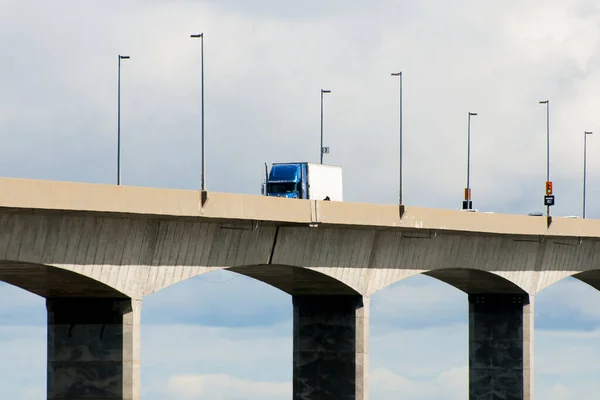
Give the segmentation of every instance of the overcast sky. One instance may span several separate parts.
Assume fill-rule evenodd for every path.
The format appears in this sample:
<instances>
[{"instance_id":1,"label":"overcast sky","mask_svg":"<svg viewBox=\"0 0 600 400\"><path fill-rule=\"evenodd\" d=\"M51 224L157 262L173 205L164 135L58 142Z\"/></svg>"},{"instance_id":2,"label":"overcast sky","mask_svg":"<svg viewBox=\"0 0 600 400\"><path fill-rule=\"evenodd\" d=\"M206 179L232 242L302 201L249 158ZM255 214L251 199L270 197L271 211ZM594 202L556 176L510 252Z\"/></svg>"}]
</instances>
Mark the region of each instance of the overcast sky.
<instances>
[{"instance_id":1,"label":"overcast sky","mask_svg":"<svg viewBox=\"0 0 600 400\"><path fill-rule=\"evenodd\" d=\"M591 0L470 1L310 0L303 1L247 0L0 1L0 174L5 176L103 183L116 182L117 55L132 56L121 63L123 183L128 185L196 189L200 186L200 42L189 34L204 32L207 189L215 191L259 194L264 163L319 160L320 88L332 90L325 100L325 145L332 149L324 162L344 167L345 201L395 203L398 195L398 80L389 73L404 72L404 200L407 205L460 209L466 178L467 113L478 112L472 120L472 185L474 205L479 210L522 214L542 210L546 167L546 108L537 102L550 99L551 173L556 198L555 215L581 215L583 131L599 131L600 7ZM206 400L290 399L291 389L291 297L259 282L225 272L214 272L153 294L145 301L142 358L143 399ZM372 300L371 399L464 399L467 391L467 305L464 293L430 278L414 277L377 293ZM579 281L564 280L536 296L536 399L586 399L598 397L599 311L589 305L600 301L599 294ZM45 311L43 299L6 285L0 289L0 355L9 362L0 363L0 390L8 399L45 399ZM600 217L600 136L588 139L588 217Z\"/></svg>"}]
</instances>

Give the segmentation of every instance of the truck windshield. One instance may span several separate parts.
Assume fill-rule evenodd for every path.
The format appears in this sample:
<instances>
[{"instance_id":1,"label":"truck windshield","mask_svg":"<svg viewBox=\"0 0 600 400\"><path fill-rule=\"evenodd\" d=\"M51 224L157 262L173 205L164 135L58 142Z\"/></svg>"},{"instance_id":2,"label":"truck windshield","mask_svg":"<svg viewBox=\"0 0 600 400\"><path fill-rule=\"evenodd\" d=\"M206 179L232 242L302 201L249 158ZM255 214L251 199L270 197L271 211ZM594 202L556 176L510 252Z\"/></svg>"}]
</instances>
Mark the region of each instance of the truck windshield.
<instances>
[{"instance_id":1,"label":"truck windshield","mask_svg":"<svg viewBox=\"0 0 600 400\"><path fill-rule=\"evenodd\" d=\"M296 187L296 183L292 182L284 182L282 183L270 183L267 185L267 189L268 193L277 193L275 194L294 192Z\"/></svg>"}]
</instances>

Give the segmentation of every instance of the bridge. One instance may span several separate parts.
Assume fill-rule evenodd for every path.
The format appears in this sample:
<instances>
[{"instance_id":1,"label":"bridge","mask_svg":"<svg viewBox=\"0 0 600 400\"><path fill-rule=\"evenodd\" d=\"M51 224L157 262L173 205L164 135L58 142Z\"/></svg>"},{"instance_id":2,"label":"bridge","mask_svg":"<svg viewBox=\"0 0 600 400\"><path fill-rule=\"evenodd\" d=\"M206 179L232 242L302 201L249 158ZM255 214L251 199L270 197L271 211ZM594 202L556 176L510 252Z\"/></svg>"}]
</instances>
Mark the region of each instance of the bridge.
<instances>
[{"instance_id":1,"label":"bridge","mask_svg":"<svg viewBox=\"0 0 600 400\"><path fill-rule=\"evenodd\" d=\"M216 269L225 269L260 280L291 294L294 309L293 342L293 399L368 399L369 337L369 298L380 289L416 274L424 274L445 282L469 294L469 387L471 400L488 399L495 393L502 399L533 400L533 311L535 294L569 275L600 289L600 220L555 218L549 226L543 217L478 213L389 205L285 199L237 194L17 179L0 178L0 280L45 297L48 317L47 399L140 400L140 348L141 310L144 297L166 287Z\"/></svg>"}]
</instances>

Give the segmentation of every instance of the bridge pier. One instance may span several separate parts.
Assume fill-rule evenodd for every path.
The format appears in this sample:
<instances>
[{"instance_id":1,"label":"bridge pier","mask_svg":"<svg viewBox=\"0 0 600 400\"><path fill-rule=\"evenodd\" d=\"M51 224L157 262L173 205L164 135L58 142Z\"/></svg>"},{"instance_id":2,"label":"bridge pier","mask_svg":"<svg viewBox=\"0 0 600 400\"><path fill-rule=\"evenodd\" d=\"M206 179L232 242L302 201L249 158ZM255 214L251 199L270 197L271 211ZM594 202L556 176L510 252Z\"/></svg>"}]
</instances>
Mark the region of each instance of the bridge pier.
<instances>
[{"instance_id":1,"label":"bridge pier","mask_svg":"<svg viewBox=\"0 0 600 400\"><path fill-rule=\"evenodd\" d=\"M368 400L368 359L369 299L361 296L323 295L294 295L293 300L294 311L293 346L293 400Z\"/></svg>"},{"instance_id":2,"label":"bridge pier","mask_svg":"<svg viewBox=\"0 0 600 400\"><path fill-rule=\"evenodd\" d=\"M48 320L47 344L48 348L47 371L47 400L140 400L140 371L139 358L141 302L127 299L62 298L60 299L48 299L46 303Z\"/></svg>"},{"instance_id":3,"label":"bridge pier","mask_svg":"<svg viewBox=\"0 0 600 400\"><path fill-rule=\"evenodd\" d=\"M475 400L533 400L533 300L526 294L485 294L483 295L469 295L469 400Z\"/></svg>"}]
</instances>

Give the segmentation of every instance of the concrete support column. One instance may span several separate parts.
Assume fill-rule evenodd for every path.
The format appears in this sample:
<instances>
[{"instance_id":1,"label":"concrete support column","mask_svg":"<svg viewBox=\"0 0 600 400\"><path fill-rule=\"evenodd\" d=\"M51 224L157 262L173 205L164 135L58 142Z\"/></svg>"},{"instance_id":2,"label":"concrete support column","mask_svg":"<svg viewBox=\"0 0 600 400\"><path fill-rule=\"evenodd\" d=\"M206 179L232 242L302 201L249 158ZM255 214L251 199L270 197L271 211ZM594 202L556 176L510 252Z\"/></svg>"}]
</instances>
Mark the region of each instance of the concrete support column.
<instances>
[{"instance_id":1,"label":"concrete support column","mask_svg":"<svg viewBox=\"0 0 600 400\"><path fill-rule=\"evenodd\" d=\"M319 296L303 295L293 297L294 315L293 400L368 400L368 355L369 299L358 296L325 295Z\"/></svg>"},{"instance_id":2,"label":"concrete support column","mask_svg":"<svg viewBox=\"0 0 600 400\"><path fill-rule=\"evenodd\" d=\"M48 299L46 303L48 319L47 345L48 349L47 365L47 400L140 400L140 366L139 362L141 301L122 299L62 298L60 299Z\"/></svg>"},{"instance_id":3,"label":"concrete support column","mask_svg":"<svg viewBox=\"0 0 600 400\"><path fill-rule=\"evenodd\" d=\"M483 295L469 295L469 394L469 400L488 400L492 399L513 400L533 400L533 298L525 294L487 294Z\"/></svg>"}]
</instances>

